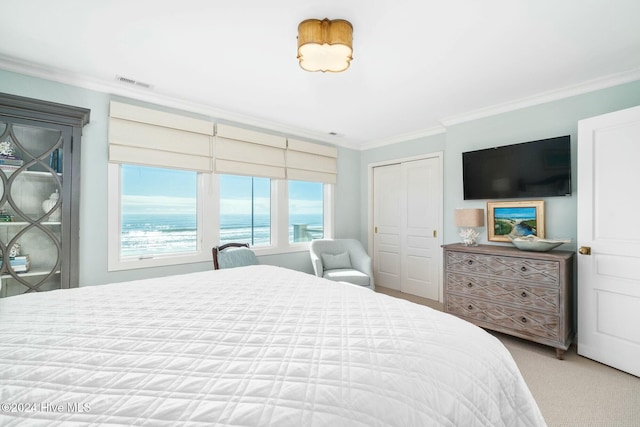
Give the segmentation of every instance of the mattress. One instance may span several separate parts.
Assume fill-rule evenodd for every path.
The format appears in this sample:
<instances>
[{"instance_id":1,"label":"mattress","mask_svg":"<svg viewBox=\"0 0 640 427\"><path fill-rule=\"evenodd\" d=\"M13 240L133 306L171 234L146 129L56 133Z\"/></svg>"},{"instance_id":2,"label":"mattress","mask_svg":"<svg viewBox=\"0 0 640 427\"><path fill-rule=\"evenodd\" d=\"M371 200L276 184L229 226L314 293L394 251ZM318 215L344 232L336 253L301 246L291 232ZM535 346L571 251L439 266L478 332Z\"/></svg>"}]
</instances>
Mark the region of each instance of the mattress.
<instances>
[{"instance_id":1,"label":"mattress","mask_svg":"<svg viewBox=\"0 0 640 427\"><path fill-rule=\"evenodd\" d=\"M497 339L470 323L433 309L357 287L274 266L253 266L15 296L0 300L0 426L20 425L265 426L541 426L546 424L511 355Z\"/></svg>"}]
</instances>

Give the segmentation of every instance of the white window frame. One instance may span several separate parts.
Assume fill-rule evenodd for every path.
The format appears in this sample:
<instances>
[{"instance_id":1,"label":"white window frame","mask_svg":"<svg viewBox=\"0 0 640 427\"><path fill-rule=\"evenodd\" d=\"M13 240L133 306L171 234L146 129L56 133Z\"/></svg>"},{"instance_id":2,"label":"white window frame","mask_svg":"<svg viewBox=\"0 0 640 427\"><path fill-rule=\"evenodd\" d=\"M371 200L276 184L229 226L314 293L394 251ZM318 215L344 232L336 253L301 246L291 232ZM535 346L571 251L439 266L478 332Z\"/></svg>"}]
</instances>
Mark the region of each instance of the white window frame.
<instances>
[{"instance_id":1,"label":"white window frame","mask_svg":"<svg viewBox=\"0 0 640 427\"><path fill-rule=\"evenodd\" d=\"M198 172L197 185L197 251L179 254L169 254L124 258L120 257L121 239L121 165L117 163L108 163L108 271L116 271L177 265L204 262L212 262L211 248L219 244L219 227L220 223L219 206L219 174ZM271 245L252 247L257 256L309 251L309 242L289 243L289 219L288 180L271 179ZM324 239L334 238L334 184L323 183L323 215Z\"/></svg>"},{"instance_id":2,"label":"white window frame","mask_svg":"<svg viewBox=\"0 0 640 427\"><path fill-rule=\"evenodd\" d=\"M121 203L122 197L121 164L109 163L108 168L108 271L114 271L165 266L211 261L211 248L216 245L212 242L218 239L218 228L212 219L206 221L204 213L212 209L211 203L217 198L209 196L213 194L213 189L211 183L211 174L203 173L197 173L197 251L175 254L160 254L156 255L122 258L120 253L121 245Z\"/></svg>"},{"instance_id":3,"label":"white window frame","mask_svg":"<svg viewBox=\"0 0 640 427\"><path fill-rule=\"evenodd\" d=\"M288 181L271 178L271 245L255 246L251 248L257 256L299 252L305 252L309 250L309 242L289 243L289 225L288 227L289 216ZM323 183L323 215L324 239L333 238L334 226L334 184ZM217 224L216 225L216 241L219 241L219 215L215 215ZM214 174L216 192L219 194L219 180L218 175ZM219 213L219 207L216 206L216 213Z\"/></svg>"}]
</instances>

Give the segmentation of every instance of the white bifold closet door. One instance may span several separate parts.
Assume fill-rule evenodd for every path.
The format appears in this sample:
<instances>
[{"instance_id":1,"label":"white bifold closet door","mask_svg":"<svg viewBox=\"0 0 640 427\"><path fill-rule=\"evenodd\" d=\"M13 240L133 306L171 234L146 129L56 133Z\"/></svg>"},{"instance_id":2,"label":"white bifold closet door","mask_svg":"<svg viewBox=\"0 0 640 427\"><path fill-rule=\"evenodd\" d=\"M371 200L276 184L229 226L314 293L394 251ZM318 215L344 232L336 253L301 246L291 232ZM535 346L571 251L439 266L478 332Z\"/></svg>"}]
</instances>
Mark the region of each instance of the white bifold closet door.
<instances>
[{"instance_id":1,"label":"white bifold closet door","mask_svg":"<svg viewBox=\"0 0 640 427\"><path fill-rule=\"evenodd\" d=\"M373 167L373 220L374 228L373 244L374 272L376 285L435 300L440 300L441 290L440 276L441 256L440 240L438 236L441 222L442 202L441 161L439 157L408 161L390 165Z\"/></svg>"}]
</instances>

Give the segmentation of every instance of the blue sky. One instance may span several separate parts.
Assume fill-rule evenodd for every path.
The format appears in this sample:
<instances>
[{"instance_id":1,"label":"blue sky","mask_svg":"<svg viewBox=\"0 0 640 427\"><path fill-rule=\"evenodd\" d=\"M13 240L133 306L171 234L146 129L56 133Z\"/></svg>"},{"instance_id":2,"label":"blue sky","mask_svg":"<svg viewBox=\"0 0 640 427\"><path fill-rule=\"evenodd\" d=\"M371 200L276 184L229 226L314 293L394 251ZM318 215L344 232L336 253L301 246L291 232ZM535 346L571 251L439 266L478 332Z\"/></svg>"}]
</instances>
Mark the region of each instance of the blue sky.
<instances>
[{"instance_id":1,"label":"blue sky","mask_svg":"<svg viewBox=\"0 0 640 427\"><path fill-rule=\"evenodd\" d=\"M176 213L195 213L195 203L197 187L197 173L189 171L174 170L130 165L122 165L122 190L124 210L128 212L147 212L155 210L159 207L170 207ZM230 175L220 175L221 213L249 213L251 209L250 201L251 197L251 177ZM322 213L323 188L322 184L296 181L289 181L290 209L299 213ZM254 208L256 212L268 213L270 205L270 180L265 178L255 178L253 184Z\"/></svg>"},{"instance_id":2,"label":"blue sky","mask_svg":"<svg viewBox=\"0 0 640 427\"><path fill-rule=\"evenodd\" d=\"M127 196L134 195L157 196L189 198L195 198L197 188L196 184L198 175L194 172L129 165L122 165L122 194Z\"/></svg>"}]
</instances>

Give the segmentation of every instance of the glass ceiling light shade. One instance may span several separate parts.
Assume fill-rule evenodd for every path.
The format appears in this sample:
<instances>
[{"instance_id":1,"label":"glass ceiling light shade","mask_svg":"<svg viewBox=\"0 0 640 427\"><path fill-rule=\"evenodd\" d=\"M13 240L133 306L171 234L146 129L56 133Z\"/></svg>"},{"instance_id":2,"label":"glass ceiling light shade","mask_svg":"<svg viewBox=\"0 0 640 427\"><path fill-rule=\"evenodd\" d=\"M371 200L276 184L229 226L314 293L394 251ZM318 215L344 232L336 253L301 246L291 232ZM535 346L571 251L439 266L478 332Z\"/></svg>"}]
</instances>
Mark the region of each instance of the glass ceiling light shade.
<instances>
[{"instance_id":1,"label":"glass ceiling light shade","mask_svg":"<svg viewBox=\"0 0 640 427\"><path fill-rule=\"evenodd\" d=\"M330 20L326 18L322 20L309 19L300 23L298 27L298 58L300 66L306 71L337 72L345 71L349 66L352 59L352 26L347 20Z\"/></svg>"}]
</instances>

